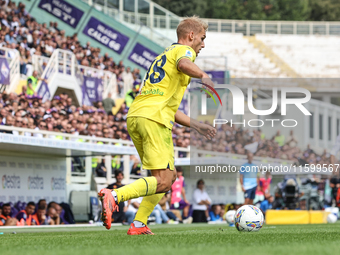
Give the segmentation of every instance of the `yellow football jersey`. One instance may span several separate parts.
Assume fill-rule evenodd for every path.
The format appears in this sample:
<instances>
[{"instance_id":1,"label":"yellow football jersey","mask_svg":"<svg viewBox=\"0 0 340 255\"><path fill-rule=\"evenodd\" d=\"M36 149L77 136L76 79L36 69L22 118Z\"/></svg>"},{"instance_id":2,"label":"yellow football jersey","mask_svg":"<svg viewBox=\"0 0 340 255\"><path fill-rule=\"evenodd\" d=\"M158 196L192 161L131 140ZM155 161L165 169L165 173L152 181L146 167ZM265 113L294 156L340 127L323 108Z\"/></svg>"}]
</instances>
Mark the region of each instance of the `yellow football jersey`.
<instances>
[{"instance_id":1,"label":"yellow football jersey","mask_svg":"<svg viewBox=\"0 0 340 255\"><path fill-rule=\"evenodd\" d=\"M174 123L174 116L182 100L185 91L189 83L191 78L187 75L178 70L177 66L179 61L184 58L186 58L193 62L195 61L196 55L195 51L189 46L176 43L169 47L161 54L154 59L146 75L138 95L133 102L129 110L127 117L137 116L147 118L162 124L171 129Z\"/></svg>"}]
</instances>

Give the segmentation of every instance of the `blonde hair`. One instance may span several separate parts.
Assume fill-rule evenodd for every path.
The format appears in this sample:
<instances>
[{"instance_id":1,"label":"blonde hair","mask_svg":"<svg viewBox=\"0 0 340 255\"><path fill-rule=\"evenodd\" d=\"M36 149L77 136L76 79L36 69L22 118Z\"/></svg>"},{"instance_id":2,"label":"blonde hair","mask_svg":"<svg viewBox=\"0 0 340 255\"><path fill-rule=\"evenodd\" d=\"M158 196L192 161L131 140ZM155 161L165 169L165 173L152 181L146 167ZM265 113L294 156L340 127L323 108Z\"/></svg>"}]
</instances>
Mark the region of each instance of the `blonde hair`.
<instances>
[{"instance_id":1,"label":"blonde hair","mask_svg":"<svg viewBox=\"0 0 340 255\"><path fill-rule=\"evenodd\" d=\"M200 33L202 30L203 28L206 32L208 28L208 24L199 18L200 17L195 15L191 17L187 17L180 22L178 26L176 31L177 33L177 38L180 39L192 31L195 33Z\"/></svg>"}]
</instances>

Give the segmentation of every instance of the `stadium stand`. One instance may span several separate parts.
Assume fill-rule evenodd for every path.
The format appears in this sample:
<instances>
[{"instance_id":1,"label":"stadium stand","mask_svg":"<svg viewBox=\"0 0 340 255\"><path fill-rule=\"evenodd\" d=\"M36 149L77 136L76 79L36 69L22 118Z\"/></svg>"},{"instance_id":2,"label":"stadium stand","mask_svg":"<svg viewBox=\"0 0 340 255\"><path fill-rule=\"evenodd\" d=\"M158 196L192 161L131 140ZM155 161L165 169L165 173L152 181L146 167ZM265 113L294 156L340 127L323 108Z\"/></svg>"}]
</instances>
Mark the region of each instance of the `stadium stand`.
<instances>
[{"instance_id":1,"label":"stadium stand","mask_svg":"<svg viewBox=\"0 0 340 255\"><path fill-rule=\"evenodd\" d=\"M298 73L303 77L320 78L335 78L339 77L340 65L339 61L340 55L340 38L335 36L307 35L267 35L257 34L256 38L272 49L274 53L282 59Z\"/></svg>"},{"instance_id":2,"label":"stadium stand","mask_svg":"<svg viewBox=\"0 0 340 255\"><path fill-rule=\"evenodd\" d=\"M48 27L46 23L40 24L29 14L25 8L25 4L19 2L18 6L13 2L9 1L7 6L4 0L0 9L1 28L0 35L0 47L6 47L11 49L8 54L8 58L13 58L17 51L20 55L20 73L26 77L32 76L33 70L33 56L40 56L45 58L45 67L48 60L56 49L60 49L73 52L84 74L92 77L103 78L104 72L99 72L104 70L116 74L118 84L129 82L128 88L131 88L133 83L136 79L140 79L140 70L134 69L132 73L129 68L125 68L122 61L117 62L107 53L101 53L100 48L91 47L90 41L86 45L82 46L79 41L76 33L72 35L66 35L64 30L58 29L58 22L50 22ZM86 66L98 69L98 73L92 70L86 70ZM118 92L121 93L121 85Z\"/></svg>"},{"instance_id":3,"label":"stadium stand","mask_svg":"<svg viewBox=\"0 0 340 255\"><path fill-rule=\"evenodd\" d=\"M256 48L241 34L240 34L209 32L209 33L204 43L210 47L206 47L200 54L200 57L224 56L228 57L228 68L231 77L244 78L256 78L260 77L264 78L275 77L286 77L282 75L279 68L278 68ZM223 68L218 61L211 61L209 67L206 62L206 70L223 70ZM199 57L197 61L199 65L200 63Z\"/></svg>"}]
</instances>

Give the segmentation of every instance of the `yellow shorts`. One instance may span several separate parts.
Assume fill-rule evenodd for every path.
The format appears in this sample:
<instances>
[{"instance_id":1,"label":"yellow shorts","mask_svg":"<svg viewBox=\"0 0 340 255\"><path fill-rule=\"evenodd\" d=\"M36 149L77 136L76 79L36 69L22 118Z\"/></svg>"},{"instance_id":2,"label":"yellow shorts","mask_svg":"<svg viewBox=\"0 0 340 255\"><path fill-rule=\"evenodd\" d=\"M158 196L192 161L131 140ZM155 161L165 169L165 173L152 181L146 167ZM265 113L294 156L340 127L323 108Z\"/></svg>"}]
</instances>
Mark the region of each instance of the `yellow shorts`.
<instances>
[{"instance_id":1,"label":"yellow shorts","mask_svg":"<svg viewBox=\"0 0 340 255\"><path fill-rule=\"evenodd\" d=\"M149 119L142 117L128 117L127 120L127 129L132 140L137 150L143 164L143 168L148 170L163 169L168 169L174 170L174 152L172 136L172 131L168 128L163 125Z\"/></svg>"}]
</instances>

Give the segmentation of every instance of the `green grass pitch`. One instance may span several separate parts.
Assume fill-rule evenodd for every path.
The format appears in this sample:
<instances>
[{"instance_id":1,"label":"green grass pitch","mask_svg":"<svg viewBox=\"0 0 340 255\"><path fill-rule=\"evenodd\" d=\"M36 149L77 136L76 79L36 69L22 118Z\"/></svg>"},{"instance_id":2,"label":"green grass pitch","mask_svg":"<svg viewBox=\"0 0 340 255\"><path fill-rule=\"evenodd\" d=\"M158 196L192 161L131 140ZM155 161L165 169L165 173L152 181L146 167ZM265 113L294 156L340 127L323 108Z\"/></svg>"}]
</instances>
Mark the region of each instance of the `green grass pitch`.
<instances>
[{"instance_id":1,"label":"green grass pitch","mask_svg":"<svg viewBox=\"0 0 340 255\"><path fill-rule=\"evenodd\" d=\"M304 225L265 226L258 232L241 233L225 224L214 225L202 224L193 224L191 225L163 225L149 226L156 236L127 236L127 226L113 226L111 231L101 227L25 229L0 229L0 248L1 254L16 255L35 255L46 254L50 255L69 254L73 255L100 254L108 254L112 255L121 254L135 254L160 255L167 254L176 255L187 254L191 255L202 254L249 254L253 255L260 254L273 254L277 255L286 254L312 255L317 254L339 254L340 224ZM11 234L14 230L18 234Z\"/></svg>"}]
</instances>

